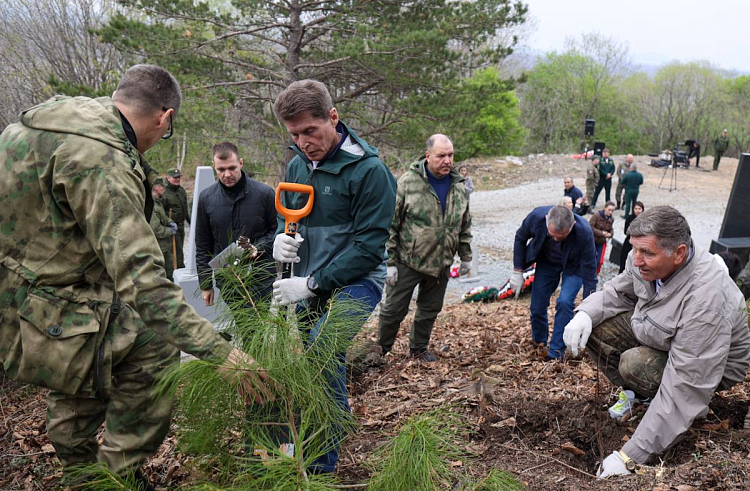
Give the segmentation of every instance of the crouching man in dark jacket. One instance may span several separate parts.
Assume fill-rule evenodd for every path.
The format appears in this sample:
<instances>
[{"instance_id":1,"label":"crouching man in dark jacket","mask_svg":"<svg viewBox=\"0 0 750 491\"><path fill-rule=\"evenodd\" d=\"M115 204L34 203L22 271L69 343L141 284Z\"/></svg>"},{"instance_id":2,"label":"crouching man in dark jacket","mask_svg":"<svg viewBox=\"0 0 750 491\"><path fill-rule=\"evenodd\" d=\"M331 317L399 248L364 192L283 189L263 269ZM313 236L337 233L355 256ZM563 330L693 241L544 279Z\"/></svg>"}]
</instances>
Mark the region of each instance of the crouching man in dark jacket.
<instances>
[{"instance_id":1,"label":"crouching man in dark jacket","mask_svg":"<svg viewBox=\"0 0 750 491\"><path fill-rule=\"evenodd\" d=\"M574 301L582 285L584 299L596 289L597 280L596 273L597 265L593 234L587 221L564 206L547 206L534 209L524 220L515 237L514 252L514 270L511 280L511 285L517 297L523 284L523 270L536 262L535 278L532 290L531 313L532 341L546 347L549 334L547 311L551 296L562 279L561 293L557 300L553 333L546 359L560 359L564 356L563 328L573 317Z\"/></svg>"}]
</instances>

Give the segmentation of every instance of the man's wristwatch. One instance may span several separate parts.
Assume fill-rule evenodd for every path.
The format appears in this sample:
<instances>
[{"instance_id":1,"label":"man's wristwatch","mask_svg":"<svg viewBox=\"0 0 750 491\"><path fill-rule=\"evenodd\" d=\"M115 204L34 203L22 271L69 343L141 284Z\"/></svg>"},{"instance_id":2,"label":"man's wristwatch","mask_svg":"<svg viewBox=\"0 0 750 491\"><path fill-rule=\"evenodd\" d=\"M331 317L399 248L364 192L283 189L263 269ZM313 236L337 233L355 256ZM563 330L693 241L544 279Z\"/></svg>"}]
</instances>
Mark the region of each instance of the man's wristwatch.
<instances>
[{"instance_id":1,"label":"man's wristwatch","mask_svg":"<svg viewBox=\"0 0 750 491\"><path fill-rule=\"evenodd\" d=\"M313 294L318 295L321 293L321 289L314 277L313 275L310 275L307 280L307 287Z\"/></svg>"},{"instance_id":2,"label":"man's wristwatch","mask_svg":"<svg viewBox=\"0 0 750 491\"><path fill-rule=\"evenodd\" d=\"M637 463L632 459L626 455L623 451L619 450L619 454L623 461L627 470L631 472L635 471L637 467Z\"/></svg>"}]
</instances>

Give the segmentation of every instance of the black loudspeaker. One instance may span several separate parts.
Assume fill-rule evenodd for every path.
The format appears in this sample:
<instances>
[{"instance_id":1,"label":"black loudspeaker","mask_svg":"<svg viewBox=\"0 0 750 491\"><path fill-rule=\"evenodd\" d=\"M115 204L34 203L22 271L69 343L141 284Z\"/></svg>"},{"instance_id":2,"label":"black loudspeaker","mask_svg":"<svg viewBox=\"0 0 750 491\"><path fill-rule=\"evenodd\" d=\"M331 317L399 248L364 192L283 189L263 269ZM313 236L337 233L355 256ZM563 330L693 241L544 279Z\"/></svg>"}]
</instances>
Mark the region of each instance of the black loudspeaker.
<instances>
[{"instance_id":1,"label":"black loudspeaker","mask_svg":"<svg viewBox=\"0 0 750 491\"><path fill-rule=\"evenodd\" d=\"M595 132L595 120L593 119L586 119L585 122L584 131L584 135L587 136L594 136Z\"/></svg>"},{"instance_id":2,"label":"black loudspeaker","mask_svg":"<svg viewBox=\"0 0 750 491\"><path fill-rule=\"evenodd\" d=\"M747 218L750 211L750 154L743 153L740 159L729 199L720 231L719 238L729 238L750 237L750 219Z\"/></svg>"},{"instance_id":3,"label":"black loudspeaker","mask_svg":"<svg viewBox=\"0 0 750 491\"><path fill-rule=\"evenodd\" d=\"M606 146L607 145L603 142L595 142L594 145L594 155L601 157L603 151Z\"/></svg>"},{"instance_id":4,"label":"black loudspeaker","mask_svg":"<svg viewBox=\"0 0 750 491\"><path fill-rule=\"evenodd\" d=\"M718 239L712 241L710 251L714 253L726 250L737 254L743 264L747 262L750 255L750 221L747 216L750 209L750 154L744 152L741 156L728 202Z\"/></svg>"}]
</instances>

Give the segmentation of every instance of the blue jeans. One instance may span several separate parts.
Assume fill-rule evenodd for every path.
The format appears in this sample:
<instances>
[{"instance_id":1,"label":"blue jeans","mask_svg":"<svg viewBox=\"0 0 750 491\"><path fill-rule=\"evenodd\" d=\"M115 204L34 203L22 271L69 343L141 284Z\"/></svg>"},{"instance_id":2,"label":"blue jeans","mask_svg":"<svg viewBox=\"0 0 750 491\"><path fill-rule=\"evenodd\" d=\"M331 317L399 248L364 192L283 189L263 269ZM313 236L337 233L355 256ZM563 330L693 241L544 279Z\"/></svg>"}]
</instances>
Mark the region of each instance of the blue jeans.
<instances>
[{"instance_id":1,"label":"blue jeans","mask_svg":"<svg viewBox=\"0 0 750 491\"><path fill-rule=\"evenodd\" d=\"M362 279L340 289L337 294L337 298L346 298L356 301L359 305L366 306L366 316L362 315L360 329L369 315L375 308L382 297L382 292L375 283L367 279ZM325 323L328 313L324 309L330 297L315 297L310 303L307 309L298 304L297 312L303 314L303 320L307 317L315 322L311 327L302 322L300 328L307 336L307 343L311 344L320 334L321 326ZM341 408L348 412L351 410L348 401L347 378L345 362L346 352L338 354L339 363L335 372L328 374L329 384L331 393ZM316 460L311 467L311 472L334 472L338 458L338 453L341 438L339 436L332 444L332 448L324 455Z\"/></svg>"},{"instance_id":2,"label":"blue jeans","mask_svg":"<svg viewBox=\"0 0 750 491\"><path fill-rule=\"evenodd\" d=\"M549 263L538 261L536 264L535 277L532 288L531 311L532 341L546 345L549 335L549 328L547 312L551 297L558 285L562 275L562 284L560 294L557 300L552 339L549 346L548 356L557 359L562 358L565 352L565 345L563 341L563 333L565 327L574 316L574 301L583 283L582 278L578 276L564 273L561 267Z\"/></svg>"}]
</instances>

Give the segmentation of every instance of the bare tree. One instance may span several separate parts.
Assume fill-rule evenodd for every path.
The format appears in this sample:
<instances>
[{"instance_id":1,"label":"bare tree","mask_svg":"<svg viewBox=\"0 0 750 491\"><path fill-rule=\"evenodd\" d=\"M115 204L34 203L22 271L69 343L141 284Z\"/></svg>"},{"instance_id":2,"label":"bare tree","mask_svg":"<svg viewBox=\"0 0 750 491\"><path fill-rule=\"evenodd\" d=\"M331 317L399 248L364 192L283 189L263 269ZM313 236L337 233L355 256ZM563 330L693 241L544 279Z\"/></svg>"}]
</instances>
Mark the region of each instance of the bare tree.
<instances>
[{"instance_id":1,"label":"bare tree","mask_svg":"<svg viewBox=\"0 0 750 491\"><path fill-rule=\"evenodd\" d=\"M125 64L123 58L114 47L102 43L93 31L104 24L116 7L114 0L3 0L0 4L0 91L3 95L0 101L0 125L4 126L16 120L19 111L53 94L55 83L87 90L92 95L113 86Z\"/></svg>"}]
</instances>

